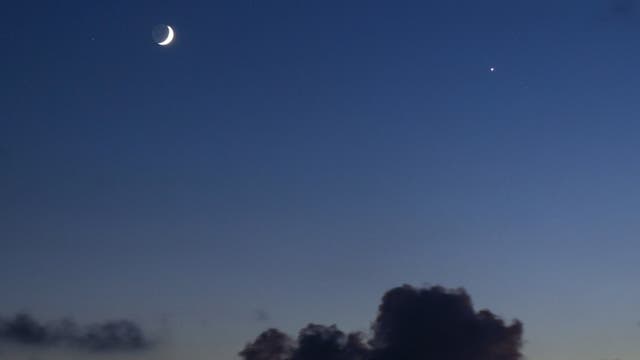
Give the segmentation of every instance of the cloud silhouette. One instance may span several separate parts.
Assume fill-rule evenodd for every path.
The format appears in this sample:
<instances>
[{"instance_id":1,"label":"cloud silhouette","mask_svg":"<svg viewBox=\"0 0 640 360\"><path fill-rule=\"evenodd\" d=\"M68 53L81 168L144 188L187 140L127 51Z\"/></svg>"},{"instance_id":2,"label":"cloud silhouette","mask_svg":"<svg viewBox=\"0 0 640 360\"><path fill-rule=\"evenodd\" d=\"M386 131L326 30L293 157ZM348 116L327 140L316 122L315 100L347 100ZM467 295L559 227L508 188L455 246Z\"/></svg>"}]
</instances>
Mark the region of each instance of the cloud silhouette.
<instances>
[{"instance_id":1,"label":"cloud silhouette","mask_svg":"<svg viewBox=\"0 0 640 360\"><path fill-rule=\"evenodd\" d=\"M81 327L69 318L45 324L35 320L30 314L20 313L11 318L0 318L0 343L8 342L25 346L52 347L66 347L76 349L82 349L95 352L126 351L144 350L151 347L152 343L145 335L137 324L128 320L112 321Z\"/></svg>"},{"instance_id":2,"label":"cloud silhouette","mask_svg":"<svg viewBox=\"0 0 640 360\"><path fill-rule=\"evenodd\" d=\"M521 347L522 325L518 320L509 326L488 310L475 311L470 296L462 289L448 290L438 286L426 289L417 289L406 285L387 292L384 296L380 306L378 316L373 325L374 336L371 342L374 348L373 358L377 360L398 359L425 359L429 358L455 360L515 360L521 358L520 347Z\"/></svg>"},{"instance_id":3,"label":"cloud silhouette","mask_svg":"<svg viewBox=\"0 0 640 360\"><path fill-rule=\"evenodd\" d=\"M295 347L294 342L288 335L276 329L269 329L258 336L255 341L247 345L244 350L239 353L241 357L247 360L283 360L290 359Z\"/></svg>"},{"instance_id":4,"label":"cloud silhouette","mask_svg":"<svg viewBox=\"0 0 640 360\"><path fill-rule=\"evenodd\" d=\"M291 358L293 360L322 360L326 359L337 360L356 360L365 359L369 352L368 346L363 342L361 334L357 333L346 334L339 330L335 326L327 326L310 324L301 330L298 336L298 345Z\"/></svg>"},{"instance_id":5,"label":"cloud silhouette","mask_svg":"<svg viewBox=\"0 0 640 360\"><path fill-rule=\"evenodd\" d=\"M375 320L371 325L372 335L368 342L361 333L344 333L336 327L311 324L301 330L295 340L276 329L270 329L261 334L254 342L250 343L239 354L244 360L423 360L428 359L451 360L521 360L521 352L523 327L519 321L507 324L488 310L474 311L471 299L464 289L449 290L442 287L418 288L405 285L389 291L384 295Z\"/></svg>"}]
</instances>

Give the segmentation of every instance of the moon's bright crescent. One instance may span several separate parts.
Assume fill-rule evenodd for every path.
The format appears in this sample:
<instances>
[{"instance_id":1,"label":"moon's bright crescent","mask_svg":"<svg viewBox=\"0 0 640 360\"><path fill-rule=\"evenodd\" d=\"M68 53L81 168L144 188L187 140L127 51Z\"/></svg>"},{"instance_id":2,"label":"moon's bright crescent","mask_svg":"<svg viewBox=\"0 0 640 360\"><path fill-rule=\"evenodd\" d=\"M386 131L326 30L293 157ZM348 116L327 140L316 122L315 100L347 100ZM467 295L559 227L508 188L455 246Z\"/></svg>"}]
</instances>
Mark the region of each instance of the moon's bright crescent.
<instances>
[{"instance_id":1,"label":"moon's bright crescent","mask_svg":"<svg viewBox=\"0 0 640 360\"><path fill-rule=\"evenodd\" d=\"M164 46L168 45L173 41L174 37L174 32L171 26L167 26L168 32L166 39L161 42L158 43L158 45Z\"/></svg>"}]
</instances>

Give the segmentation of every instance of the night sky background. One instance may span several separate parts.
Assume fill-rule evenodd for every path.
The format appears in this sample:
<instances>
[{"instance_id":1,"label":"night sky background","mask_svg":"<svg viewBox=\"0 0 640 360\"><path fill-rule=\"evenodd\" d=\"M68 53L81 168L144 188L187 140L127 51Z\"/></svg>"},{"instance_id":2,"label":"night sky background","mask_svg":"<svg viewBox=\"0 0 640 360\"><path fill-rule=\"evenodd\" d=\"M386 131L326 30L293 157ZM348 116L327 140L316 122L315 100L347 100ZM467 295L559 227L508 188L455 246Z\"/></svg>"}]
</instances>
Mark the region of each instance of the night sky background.
<instances>
[{"instance_id":1,"label":"night sky background","mask_svg":"<svg viewBox=\"0 0 640 360\"><path fill-rule=\"evenodd\" d=\"M368 331L384 292L399 285L465 287L477 309L487 308L507 321L517 318L524 324L524 353L530 360L567 360L636 359L640 357L640 289L637 285L640 223L640 122L640 3L632 0L452 1L255 1L35 1L4 1L0 7L0 317L0 326L23 312L42 322L71 318L82 326L123 319L154 342L148 348L102 353L78 334L63 337L70 346L21 343L0 328L0 358L21 360L78 359L232 359L263 330L273 326L293 335L308 323L335 324L346 331ZM162 48L151 40L151 28L161 23L175 27L176 41Z\"/></svg>"}]
</instances>

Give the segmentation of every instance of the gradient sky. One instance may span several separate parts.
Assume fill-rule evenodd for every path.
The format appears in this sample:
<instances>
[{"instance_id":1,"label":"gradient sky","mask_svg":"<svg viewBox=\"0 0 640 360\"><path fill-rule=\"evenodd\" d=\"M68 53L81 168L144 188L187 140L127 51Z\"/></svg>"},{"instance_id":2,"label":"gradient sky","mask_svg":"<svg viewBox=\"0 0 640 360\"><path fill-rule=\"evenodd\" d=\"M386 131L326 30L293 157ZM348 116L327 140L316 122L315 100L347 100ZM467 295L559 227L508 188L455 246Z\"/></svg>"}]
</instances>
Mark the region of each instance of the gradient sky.
<instances>
[{"instance_id":1,"label":"gradient sky","mask_svg":"<svg viewBox=\"0 0 640 360\"><path fill-rule=\"evenodd\" d=\"M525 323L525 354L532 360L639 359L640 290L637 286L640 221L639 103L635 94L640 87L640 4L632 0L520 1L255 1L67 1L6 2L1 8L0 99L0 316L26 310L46 320L69 316L84 322L123 317L134 319L165 341L151 353L136 355L134 359L230 359L263 329L274 326L293 332L309 322L333 324L347 330L367 330L383 292L402 283L465 286L477 306ZM174 26L177 36L174 45L162 49L151 41L151 30L159 22ZM93 359L85 355L26 351L28 359ZM16 355L5 349L0 358Z\"/></svg>"}]
</instances>

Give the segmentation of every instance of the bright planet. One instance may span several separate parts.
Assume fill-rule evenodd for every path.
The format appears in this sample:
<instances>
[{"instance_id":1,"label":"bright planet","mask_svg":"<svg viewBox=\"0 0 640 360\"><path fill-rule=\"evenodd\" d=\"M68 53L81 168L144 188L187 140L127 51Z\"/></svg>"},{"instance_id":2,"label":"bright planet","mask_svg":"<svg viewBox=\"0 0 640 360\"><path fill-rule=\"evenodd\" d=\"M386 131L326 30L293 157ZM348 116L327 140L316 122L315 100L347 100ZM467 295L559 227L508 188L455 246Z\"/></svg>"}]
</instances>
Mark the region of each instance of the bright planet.
<instances>
[{"instance_id":1,"label":"bright planet","mask_svg":"<svg viewBox=\"0 0 640 360\"><path fill-rule=\"evenodd\" d=\"M157 44L161 46L168 46L173 42L175 37L175 33L172 27L168 25L163 24L154 26L152 31L152 35L153 41Z\"/></svg>"}]
</instances>

